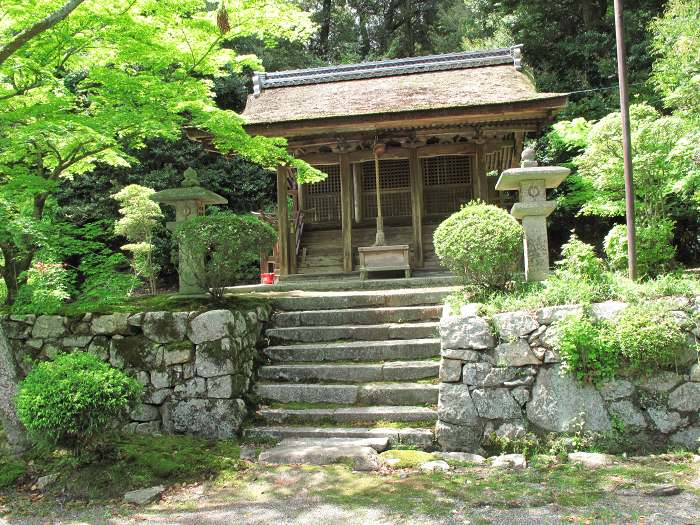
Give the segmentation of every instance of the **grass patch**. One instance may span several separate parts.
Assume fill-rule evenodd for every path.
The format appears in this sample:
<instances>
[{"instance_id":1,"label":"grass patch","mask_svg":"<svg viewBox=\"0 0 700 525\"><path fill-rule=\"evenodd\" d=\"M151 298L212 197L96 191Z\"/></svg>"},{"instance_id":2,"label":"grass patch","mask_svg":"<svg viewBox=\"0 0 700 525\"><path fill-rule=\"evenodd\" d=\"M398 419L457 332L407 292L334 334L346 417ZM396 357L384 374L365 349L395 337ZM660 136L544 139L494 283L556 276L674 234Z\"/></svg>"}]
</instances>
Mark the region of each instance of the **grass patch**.
<instances>
[{"instance_id":1,"label":"grass patch","mask_svg":"<svg viewBox=\"0 0 700 525\"><path fill-rule=\"evenodd\" d=\"M384 461L389 460L399 460L396 462L391 461L387 463L394 468L414 468L418 467L423 463L437 459L434 454L418 450L413 450L406 449L402 450L389 450L381 453L380 456Z\"/></svg>"},{"instance_id":2,"label":"grass patch","mask_svg":"<svg viewBox=\"0 0 700 525\"><path fill-rule=\"evenodd\" d=\"M483 296L477 296L469 287L452 293L445 300L454 313L458 313L461 306L475 301L481 303L479 315L490 316L496 313L521 310L533 311L543 307L564 304L600 302L607 300L615 300L634 304L666 296L682 296L691 297L700 294L700 279L695 275L681 272L662 275L656 278L643 281L632 281L620 274L605 273L608 278L605 286L582 279L575 282L564 281L553 274L544 282L532 282L516 281L510 290L493 292Z\"/></svg>"},{"instance_id":3,"label":"grass patch","mask_svg":"<svg viewBox=\"0 0 700 525\"><path fill-rule=\"evenodd\" d=\"M21 465L31 479L54 473L60 474L58 481L50 487L50 492L65 494L71 499L98 501L119 498L127 491L160 484L171 485L176 483L197 481L229 471L239 471L243 465L239 459L240 449L235 441L211 441L187 436L157 436L117 434L110 438L111 451L87 464L62 450L35 449L14 467L18 477L24 473L19 470Z\"/></svg>"},{"instance_id":4,"label":"grass patch","mask_svg":"<svg viewBox=\"0 0 700 525\"><path fill-rule=\"evenodd\" d=\"M120 313L136 313L154 311L205 311L215 309L244 310L252 309L269 303L267 299L251 295L234 295L225 297L219 300L204 296L200 297L183 297L177 294L159 294L146 296L125 297L117 304L91 304L84 301L72 304L65 304L57 314L67 316L75 316L87 313L103 314ZM11 313L11 309L6 306L0 306L0 314Z\"/></svg>"}]
</instances>

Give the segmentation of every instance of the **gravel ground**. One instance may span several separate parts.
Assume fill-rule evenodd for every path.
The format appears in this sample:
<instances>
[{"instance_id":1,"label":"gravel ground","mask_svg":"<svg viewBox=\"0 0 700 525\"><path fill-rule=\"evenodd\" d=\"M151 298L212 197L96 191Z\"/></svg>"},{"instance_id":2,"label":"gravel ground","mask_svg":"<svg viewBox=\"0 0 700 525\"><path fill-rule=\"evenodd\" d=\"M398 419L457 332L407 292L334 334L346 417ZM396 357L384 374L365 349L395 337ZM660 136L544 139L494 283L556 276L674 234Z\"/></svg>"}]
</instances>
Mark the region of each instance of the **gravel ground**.
<instances>
[{"instance_id":1,"label":"gravel ground","mask_svg":"<svg viewBox=\"0 0 700 525\"><path fill-rule=\"evenodd\" d=\"M74 525L81 524L129 525L140 524L163 525L310 525L452 525L456 524L531 525L551 525L565 523L597 524L601 523L679 525L700 523L700 503L697 497L689 493L666 497L652 497L628 492L615 494L591 507L572 509L549 505L540 507L496 508L486 505L476 508L465 508L461 503L455 502L450 517L433 517L421 515L401 516L380 507L359 507L347 508L324 501L322 497L299 496L261 501L240 501L232 494L199 495L192 499L192 494L171 495L159 504L150 506L126 516L110 516L114 512L108 507L93 507L68 511L61 515L22 519L0 519L0 525Z\"/></svg>"}]
</instances>

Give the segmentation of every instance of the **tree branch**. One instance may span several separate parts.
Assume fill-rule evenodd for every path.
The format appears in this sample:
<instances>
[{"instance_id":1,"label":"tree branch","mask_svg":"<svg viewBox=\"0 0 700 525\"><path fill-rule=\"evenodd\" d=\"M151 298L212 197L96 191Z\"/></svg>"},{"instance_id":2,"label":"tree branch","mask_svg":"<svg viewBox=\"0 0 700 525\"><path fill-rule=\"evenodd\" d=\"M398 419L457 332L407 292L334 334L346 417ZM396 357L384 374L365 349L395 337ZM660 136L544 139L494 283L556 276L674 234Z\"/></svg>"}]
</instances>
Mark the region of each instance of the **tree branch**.
<instances>
[{"instance_id":1,"label":"tree branch","mask_svg":"<svg viewBox=\"0 0 700 525\"><path fill-rule=\"evenodd\" d=\"M45 31L51 28L63 20L81 4L86 0L70 0L62 7L55 11L33 25L17 34L12 40L0 49L0 65L5 62L8 58L33 38Z\"/></svg>"}]
</instances>

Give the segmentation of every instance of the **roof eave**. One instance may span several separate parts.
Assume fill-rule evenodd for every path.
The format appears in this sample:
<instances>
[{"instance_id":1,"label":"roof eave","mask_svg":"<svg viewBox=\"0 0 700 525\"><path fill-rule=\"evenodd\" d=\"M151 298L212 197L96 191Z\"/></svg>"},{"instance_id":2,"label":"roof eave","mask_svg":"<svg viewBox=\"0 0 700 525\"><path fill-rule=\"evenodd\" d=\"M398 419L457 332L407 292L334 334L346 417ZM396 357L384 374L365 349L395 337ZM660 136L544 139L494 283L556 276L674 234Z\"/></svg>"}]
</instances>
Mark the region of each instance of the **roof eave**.
<instances>
[{"instance_id":1,"label":"roof eave","mask_svg":"<svg viewBox=\"0 0 700 525\"><path fill-rule=\"evenodd\" d=\"M314 128L319 132L326 130L335 131L342 131L343 126L356 129L359 123L371 128L379 124L385 126L393 122L399 123L414 120L445 119L465 117L473 118L497 114L517 113L535 110L540 110L548 112L556 112L565 106L568 100L568 93L555 93L548 96L529 100L511 101L478 105L457 106L427 109L418 109L390 112L375 112L341 116L320 117L304 119L294 119L271 121L252 122L243 125L247 132L254 135L271 136L292 136L302 132L306 134Z\"/></svg>"}]
</instances>

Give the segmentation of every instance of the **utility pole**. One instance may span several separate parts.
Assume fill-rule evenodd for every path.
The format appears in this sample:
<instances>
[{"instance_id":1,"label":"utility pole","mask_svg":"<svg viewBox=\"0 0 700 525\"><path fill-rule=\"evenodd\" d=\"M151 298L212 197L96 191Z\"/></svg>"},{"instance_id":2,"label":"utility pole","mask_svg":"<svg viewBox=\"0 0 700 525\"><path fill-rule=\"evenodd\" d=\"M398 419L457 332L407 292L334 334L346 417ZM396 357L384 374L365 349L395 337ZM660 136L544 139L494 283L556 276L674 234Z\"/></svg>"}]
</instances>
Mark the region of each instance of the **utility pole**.
<instances>
[{"instance_id":1,"label":"utility pole","mask_svg":"<svg viewBox=\"0 0 700 525\"><path fill-rule=\"evenodd\" d=\"M630 279L635 280L637 276L636 259L636 241L633 172L629 109L629 99L627 85L625 44L624 43L623 8L622 0L614 0L615 27L620 101L620 108L622 124L623 155L625 187L627 235L628 253L628 274Z\"/></svg>"}]
</instances>

